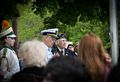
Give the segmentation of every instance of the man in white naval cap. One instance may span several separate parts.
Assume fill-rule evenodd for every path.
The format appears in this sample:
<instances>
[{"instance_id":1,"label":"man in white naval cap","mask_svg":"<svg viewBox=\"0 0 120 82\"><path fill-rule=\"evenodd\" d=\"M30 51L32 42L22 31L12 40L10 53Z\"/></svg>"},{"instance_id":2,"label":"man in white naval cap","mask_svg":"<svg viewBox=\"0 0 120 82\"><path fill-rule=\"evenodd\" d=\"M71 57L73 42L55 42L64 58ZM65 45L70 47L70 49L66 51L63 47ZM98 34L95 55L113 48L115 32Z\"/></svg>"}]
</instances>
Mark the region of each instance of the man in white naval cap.
<instances>
[{"instance_id":1,"label":"man in white naval cap","mask_svg":"<svg viewBox=\"0 0 120 82\"><path fill-rule=\"evenodd\" d=\"M54 56L51 51L54 44L56 40L58 32L58 28L52 28L54 29L50 29L42 30L41 33L43 37L43 48L47 49L46 50L46 54L47 56L46 61L48 61Z\"/></svg>"}]
</instances>

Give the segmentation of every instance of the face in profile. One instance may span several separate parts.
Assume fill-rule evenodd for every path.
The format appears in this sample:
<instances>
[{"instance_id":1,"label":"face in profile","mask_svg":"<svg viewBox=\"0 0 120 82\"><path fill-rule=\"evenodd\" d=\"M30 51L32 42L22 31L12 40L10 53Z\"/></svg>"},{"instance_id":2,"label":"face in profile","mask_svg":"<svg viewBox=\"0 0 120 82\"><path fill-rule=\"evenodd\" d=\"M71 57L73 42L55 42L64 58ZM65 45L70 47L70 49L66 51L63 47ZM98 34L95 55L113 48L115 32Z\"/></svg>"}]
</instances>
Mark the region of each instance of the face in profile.
<instances>
[{"instance_id":1,"label":"face in profile","mask_svg":"<svg viewBox=\"0 0 120 82\"><path fill-rule=\"evenodd\" d=\"M52 48L56 40L55 38L51 36L47 36L46 38L46 42L47 46L51 48L51 46Z\"/></svg>"},{"instance_id":2,"label":"face in profile","mask_svg":"<svg viewBox=\"0 0 120 82\"><path fill-rule=\"evenodd\" d=\"M68 48L66 48L72 51L74 51L74 46L72 45L68 45Z\"/></svg>"},{"instance_id":3,"label":"face in profile","mask_svg":"<svg viewBox=\"0 0 120 82\"><path fill-rule=\"evenodd\" d=\"M13 47L15 42L15 37L7 37L5 40L5 41L8 45Z\"/></svg>"},{"instance_id":4,"label":"face in profile","mask_svg":"<svg viewBox=\"0 0 120 82\"><path fill-rule=\"evenodd\" d=\"M62 49L64 49L66 46L66 42L67 42L66 38L62 38L58 40L58 46Z\"/></svg>"}]
</instances>

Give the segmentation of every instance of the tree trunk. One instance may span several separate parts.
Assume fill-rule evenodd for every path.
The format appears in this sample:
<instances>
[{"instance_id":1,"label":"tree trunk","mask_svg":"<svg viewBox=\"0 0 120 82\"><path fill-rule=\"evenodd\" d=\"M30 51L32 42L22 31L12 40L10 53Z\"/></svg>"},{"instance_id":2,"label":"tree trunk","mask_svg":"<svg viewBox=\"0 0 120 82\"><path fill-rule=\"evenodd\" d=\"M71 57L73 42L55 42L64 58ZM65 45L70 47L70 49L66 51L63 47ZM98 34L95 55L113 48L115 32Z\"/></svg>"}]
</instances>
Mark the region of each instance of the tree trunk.
<instances>
[{"instance_id":1,"label":"tree trunk","mask_svg":"<svg viewBox=\"0 0 120 82\"><path fill-rule=\"evenodd\" d=\"M18 57L18 17L15 17L12 22L13 29L16 36L16 39L14 47L15 51Z\"/></svg>"}]
</instances>

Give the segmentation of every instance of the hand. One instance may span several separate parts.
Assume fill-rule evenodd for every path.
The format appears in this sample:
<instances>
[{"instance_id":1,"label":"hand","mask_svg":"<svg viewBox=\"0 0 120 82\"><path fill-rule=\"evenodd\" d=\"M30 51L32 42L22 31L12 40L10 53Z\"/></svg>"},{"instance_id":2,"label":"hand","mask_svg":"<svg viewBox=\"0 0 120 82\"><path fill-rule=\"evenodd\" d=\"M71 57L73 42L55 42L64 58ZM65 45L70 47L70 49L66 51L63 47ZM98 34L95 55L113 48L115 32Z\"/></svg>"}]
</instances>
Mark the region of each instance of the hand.
<instances>
[{"instance_id":1,"label":"hand","mask_svg":"<svg viewBox=\"0 0 120 82\"><path fill-rule=\"evenodd\" d=\"M57 57L55 56L59 57L60 55L57 51L57 53L54 53L53 57L54 56Z\"/></svg>"}]
</instances>

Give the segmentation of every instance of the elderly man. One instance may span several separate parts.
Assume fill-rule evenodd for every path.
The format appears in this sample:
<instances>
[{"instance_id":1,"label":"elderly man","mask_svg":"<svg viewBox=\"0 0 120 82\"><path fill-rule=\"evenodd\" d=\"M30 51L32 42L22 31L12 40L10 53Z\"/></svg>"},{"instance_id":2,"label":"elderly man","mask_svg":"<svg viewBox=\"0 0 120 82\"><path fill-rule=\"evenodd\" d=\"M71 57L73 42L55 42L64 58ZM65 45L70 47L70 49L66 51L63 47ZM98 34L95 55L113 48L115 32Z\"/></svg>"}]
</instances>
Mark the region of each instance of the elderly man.
<instances>
[{"instance_id":1,"label":"elderly man","mask_svg":"<svg viewBox=\"0 0 120 82\"><path fill-rule=\"evenodd\" d=\"M50 29L42 30L41 33L43 37L43 48L47 49L46 50L46 54L47 56L46 61L49 61L53 56L52 52L51 51L53 46L55 42L57 37L58 29L56 28L52 28L54 29Z\"/></svg>"},{"instance_id":2,"label":"elderly man","mask_svg":"<svg viewBox=\"0 0 120 82\"><path fill-rule=\"evenodd\" d=\"M60 55L61 56L68 56L75 57L77 55L72 51L71 51L66 48L66 44L67 40L65 34L58 34L58 35L55 46L53 47L52 52Z\"/></svg>"}]
</instances>

